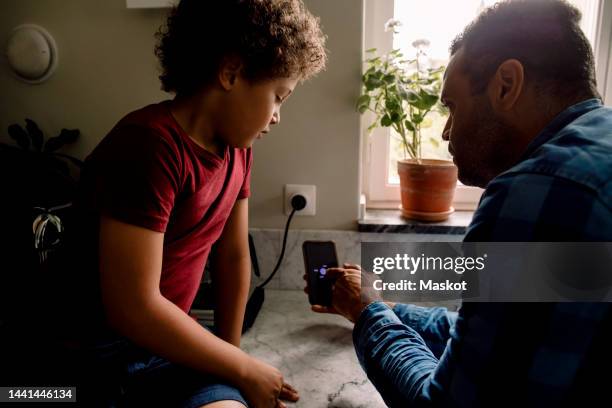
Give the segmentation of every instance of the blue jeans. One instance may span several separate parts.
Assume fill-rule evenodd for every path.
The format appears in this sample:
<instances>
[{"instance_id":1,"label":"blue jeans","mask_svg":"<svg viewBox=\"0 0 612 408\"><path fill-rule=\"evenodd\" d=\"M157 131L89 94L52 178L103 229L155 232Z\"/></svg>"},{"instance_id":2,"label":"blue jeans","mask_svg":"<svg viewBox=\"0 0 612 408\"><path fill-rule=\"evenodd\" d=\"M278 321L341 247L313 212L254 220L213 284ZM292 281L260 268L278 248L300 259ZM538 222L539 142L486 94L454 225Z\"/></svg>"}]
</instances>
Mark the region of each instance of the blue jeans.
<instances>
[{"instance_id":1,"label":"blue jeans","mask_svg":"<svg viewBox=\"0 0 612 408\"><path fill-rule=\"evenodd\" d=\"M437 367L438 361L442 356L458 318L458 314L440 307L428 308L398 303L391 311L384 303L376 302L366 308L356 323L353 333L353 340L360 364L387 404L392 407L406 407L411 400L431 401L430 389L420 388L423 382Z\"/></svg>"},{"instance_id":2,"label":"blue jeans","mask_svg":"<svg viewBox=\"0 0 612 408\"><path fill-rule=\"evenodd\" d=\"M154 355L130 342L126 339L98 343L87 352L91 358L82 379L82 385L77 387L77 399L86 406L107 407L128 407L155 406L191 408L223 400L234 400L248 406L239 390L220 379L204 374Z\"/></svg>"}]
</instances>

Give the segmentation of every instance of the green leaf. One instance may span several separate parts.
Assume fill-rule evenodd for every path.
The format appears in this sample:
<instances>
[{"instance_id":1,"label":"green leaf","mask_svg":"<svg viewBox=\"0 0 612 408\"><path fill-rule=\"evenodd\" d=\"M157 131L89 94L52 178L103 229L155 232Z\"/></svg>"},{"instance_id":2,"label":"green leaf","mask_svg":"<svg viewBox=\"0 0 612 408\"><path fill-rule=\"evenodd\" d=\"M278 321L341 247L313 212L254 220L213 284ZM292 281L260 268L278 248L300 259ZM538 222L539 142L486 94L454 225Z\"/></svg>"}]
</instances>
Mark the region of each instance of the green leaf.
<instances>
[{"instance_id":1,"label":"green leaf","mask_svg":"<svg viewBox=\"0 0 612 408\"><path fill-rule=\"evenodd\" d=\"M29 136L32 142L32 145L35 150L39 152L42 151L43 139L43 134L36 123L30 119L26 119L26 129Z\"/></svg>"},{"instance_id":2,"label":"green leaf","mask_svg":"<svg viewBox=\"0 0 612 408\"><path fill-rule=\"evenodd\" d=\"M430 137L430 142L435 148L439 148L440 144L440 142L436 139L432 137L431 139Z\"/></svg>"},{"instance_id":3,"label":"green leaf","mask_svg":"<svg viewBox=\"0 0 612 408\"><path fill-rule=\"evenodd\" d=\"M401 84L397 84L396 89L397 89L397 93L402 100L407 100L408 98L408 93L405 88Z\"/></svg>"},{"instance_id":4,"label":"green leaf","mask_svg":"<svg viewBox=\"0 0 612 408\"><path fill-rule=\"evenodd\" d=\"M409 104L413 106L419 110L426 111L430 109L437 103L439 98L437 94L429 93L421 89L416 97L412 97L412 98L408 100Z\"/></svg>"},{"instance_id":5,"label":"green leaf","mask_svg":"<svg viewBox=\"0 0 612 408\"><path fill-rule=\"evenodd\" d=\"M377 49L375 48L371 48L369 49L368 49L364 52L368 53L371 53L376 52Z\"/></svg>"},{"instance_id":6,"label":"green leaf","mask_svg":"<svg viewBox=\"0 0 612 408\"><path fill-rule=\"evenodd\" d=\"M408 131L412 132L415 131L415 127L414 126L410 121L406 120L404 123L404 125Z\"/></svg>"},{"instance_id":7,"label":"green leaf","mask_svg":"<svg viewBox=\"0 0 612 408\"><path fill-rule=\"evenodd\" d=\"M401 106L399 101L395 98L394 97L390 97L385 100L385 107L388 111L393 112L397 111Z\"/></svg>"},{"instance_id":8,"label":"green leaf","mask_svg":"<svg viewBox=\"0 0 612 408\"><path fill-rule=\"evenodd\" d=\"M370 104L371 99L370 95L364 94L359 97L357 103L357 109L358 109L360 113L364 113L368 108Z\"/></svg>"},{"instance_id":9,"label":"green leaf","mask_svg":"<svg viewBox=\"0 0 612 408\"><path fill-rule=\"evenodd\" d=\"M416 102L417 104L419 100L419 98L418 94L413 91L410 90L406 92L406 99L409 104L415 106Z\"/></svg>"},{"instance_id":10,"label":"green leaf","mask_svg":"<svg viewBox=\"0 0 612 408\"><path fill-rule=\"evenodd\" d=\"M20 125L16 124L13 124L8 127L8 133L11 138L16 142L18 146L25 150L28 150L30 145L30 139L28 135L24 129Z\"/></svg>"},{"instance_id":11,"label":"green leaf","mask_svg":"<svg viewBox=\"0 0 612 408\"><path fill-rule=\"evenodd\" d=\"M387 127L391 126L393 122L391 118L387 115L384 115L381 119L381 126L386 127Z\"/></svg>"},{"instance_id":12,"label":"green leaf","mask_svg":"<svg viewBox=\"0 0 612 408\"><path fill-rule=\"evenodd\" d=\"M421 90L419 94L423 103L424 107L420 109L424 110L428 110L432 108L438 101L439 97L437 93L430 92L424 91L426 90Z\"/></svg>"},{"instance_id":13,"label":"green leaf","mask_svg":"<svg viewBox=\"0 0 612 408\"><path fill-rule=\"evenodd\" d=\"M383 77L383 81L388 84L391 84L395 82L396 78L394 74L388 74Z\"/></svg>"},{"instance_id":14,"label":"green leaf","mask_svg":"<svg viewBox=\"0 0 612 408\"><path fill-rule=\"evenodd\" d=\"M375 89L380 87L382 85L382 81L374 76L370 76L366 79L365 84L365 86L367 91L371 91Z\"/></svg>"}]
</instances>

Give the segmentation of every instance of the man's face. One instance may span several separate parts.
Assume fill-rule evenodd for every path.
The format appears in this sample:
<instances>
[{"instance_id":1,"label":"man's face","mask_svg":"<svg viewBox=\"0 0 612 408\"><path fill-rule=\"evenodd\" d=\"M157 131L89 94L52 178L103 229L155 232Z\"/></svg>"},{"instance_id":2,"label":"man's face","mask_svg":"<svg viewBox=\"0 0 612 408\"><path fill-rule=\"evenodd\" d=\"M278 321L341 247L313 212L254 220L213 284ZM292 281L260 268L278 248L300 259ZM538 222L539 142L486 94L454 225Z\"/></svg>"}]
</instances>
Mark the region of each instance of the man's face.
<instances>
[{"instance_id":1,"label":"man's face","mask_svg":"<svg viewBox=\"0 0 612 408\"><path fill-rule=\"evenodd\" d=\"M280 109L282 104L291 93L299 80L295 78L282 78L270 80L251 82L239 76L229 97L230 99L225 106L222 135L226 143L232 147L245 148L250 147L256 139L262 138L264 134L270 132L270 126L280 122Z\"/></svg>"},{"instance_id":2,"label":"man's face","mask_svg":"<svg viewBox=\"0 0 612 408\"><path fill-rule=\"evenodd\" d=\"M512 166L514 158L513 138L514 132L513 128L503 123L496 115L491 105L486 91L476 95L471 92L469 76L464 72L464 68L463 49L459 49L451 59L446 72L442 91L441 100L449 109L450 114L442 138L449 141L449 150L458 169L458 177L463 184L481 187L485 187L489 181Z\"/></svg>"}]
</instances>

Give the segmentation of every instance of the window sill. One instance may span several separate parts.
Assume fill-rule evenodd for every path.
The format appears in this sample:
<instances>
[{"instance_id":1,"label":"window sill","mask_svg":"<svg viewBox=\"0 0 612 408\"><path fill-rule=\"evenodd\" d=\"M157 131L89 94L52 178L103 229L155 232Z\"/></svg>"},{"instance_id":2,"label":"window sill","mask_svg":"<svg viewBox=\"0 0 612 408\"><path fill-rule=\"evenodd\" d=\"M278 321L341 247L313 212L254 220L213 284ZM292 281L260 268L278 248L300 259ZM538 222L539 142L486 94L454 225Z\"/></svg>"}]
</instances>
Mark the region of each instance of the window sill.
<instances>
[{"instance_id":1,"label":"window sill","mask_svg":"<svg viewBox=\"0 0 612 408\"><path fill-rule=\"evenodd\" d=\"M467 227L471 222L474 212L472 211L455 211L447 220L440 222L425 222L403 219L399 210L381 209L367 209L364 218L358 221L358 231L363 232L391 233L428 234L437 234L462 235L466 233Z\"/></svg>"}]
</instances>

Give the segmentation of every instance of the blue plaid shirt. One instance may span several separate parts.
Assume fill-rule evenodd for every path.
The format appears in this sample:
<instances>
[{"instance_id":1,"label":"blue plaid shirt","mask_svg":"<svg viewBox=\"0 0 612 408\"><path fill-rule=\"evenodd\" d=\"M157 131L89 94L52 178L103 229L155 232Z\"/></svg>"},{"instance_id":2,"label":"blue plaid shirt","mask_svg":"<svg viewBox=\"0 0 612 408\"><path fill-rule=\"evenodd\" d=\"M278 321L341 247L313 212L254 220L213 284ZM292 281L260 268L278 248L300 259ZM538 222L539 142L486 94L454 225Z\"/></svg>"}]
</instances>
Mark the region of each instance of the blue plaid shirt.
<instances>
[{"instance_id":1,"label":"blue plaid shirt","mask_svg":"<svg viewBox=\"0 0 612 408\"><path fill-rule=\"evenodd\" d=\"M425 308L412 305L398 304L392 309L377 301L366 308L355 325L353 339L360 363L388 405L393 407L554 406L601 406L608 399L609 380L612 366L612 309L608 303L464 303L457 314L442 308ZM465 237L465 241L486 242L518 241L612 241L612 109L603 106L597 98L573 105L556 117L532 142L517 165L492 180L487 187Z\"/></svg>"}]
</instances>

